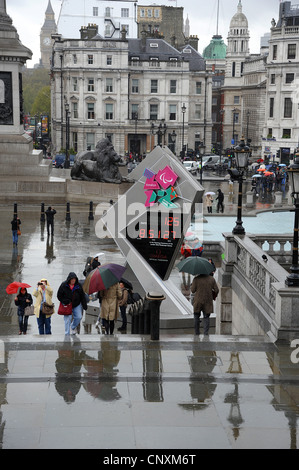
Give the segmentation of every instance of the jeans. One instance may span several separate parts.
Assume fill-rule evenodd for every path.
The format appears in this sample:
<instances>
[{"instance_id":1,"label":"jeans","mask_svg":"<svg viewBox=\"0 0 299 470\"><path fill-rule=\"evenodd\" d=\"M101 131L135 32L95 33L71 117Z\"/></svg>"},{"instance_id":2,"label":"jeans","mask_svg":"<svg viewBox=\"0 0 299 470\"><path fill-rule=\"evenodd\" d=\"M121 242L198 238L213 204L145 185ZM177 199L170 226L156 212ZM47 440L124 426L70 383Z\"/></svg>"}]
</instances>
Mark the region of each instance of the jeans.
<instances>
[{"instance_id":1,"label":"jeans","mask_svg":"<svg viewBox=\"0 0 299 470\"><path fill-rule=\"evenodd\" d=\"M122 328L126 328L127 324L126 307L127 306L122 306L121 305L120 310L122 321Z\"/></svg>"},{"instance_id":2,"label":"jeans","mask_svg":"<svg viewBox=\"0 0 299 470\"><path fill-rule=\"evenodd\" d=\"M51 334L51 317L47 318L46 319L46 315L41 312L40 313L39 318L37 318L37 320L39 332L40 335L49 334Z\"/></svg>"},{"instance_id":3,"label":"jeans","mask_svg":"<svg viewBox=\"0 0 299 470\"><path fill-rule=\"evenodd\" d=\"M18 242L18 237L17 230L13 230L12 232L13 242L15 244L19 243Z\"/></svg>"},{"instance_id":4,"label":"jeans","mask_svg":"<svg viewBox=\"0 0 299 470\"><path fill-rule=\"evenodd\" d=\"M27 332L28 320L29 317L24 315L24 311L18 310L18 315L19 327L19 331L23 333L25 333Z\"/></svg>"},{"instance_id":5,"label":"jeans","mask_svg":"<svg viewBox=\"0 0 299 470\"><path fill-rule=\"evenodd\" d=\"M75 330L76 328L80 323L82 318L82 313L83 309L81 304L77 305L79 306L73 307L72 314L73 315L64 315L65 331L65 335L70 335L70 329Z\"/></svg>"}]
</instances>

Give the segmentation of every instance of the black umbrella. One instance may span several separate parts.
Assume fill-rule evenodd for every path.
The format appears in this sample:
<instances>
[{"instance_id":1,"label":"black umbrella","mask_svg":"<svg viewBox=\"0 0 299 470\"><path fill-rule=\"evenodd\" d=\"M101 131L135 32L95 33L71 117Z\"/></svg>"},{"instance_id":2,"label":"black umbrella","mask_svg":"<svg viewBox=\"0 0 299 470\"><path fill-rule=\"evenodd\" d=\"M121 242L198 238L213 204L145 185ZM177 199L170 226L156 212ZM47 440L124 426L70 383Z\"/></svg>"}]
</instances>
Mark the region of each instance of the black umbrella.
<instances>
[{"instance_id":1,"label":"black umbrella","mask_svg":"<svg viewBox=\"0 0 299 470\"><path fill-rule=\"evenodd\" d=\"M120 281L121 282L125 285L125 287L129 289L129 290L133 290L133 286L130 281L127 280L123 278L121 278Z\"/></svg>"}]
</instances>

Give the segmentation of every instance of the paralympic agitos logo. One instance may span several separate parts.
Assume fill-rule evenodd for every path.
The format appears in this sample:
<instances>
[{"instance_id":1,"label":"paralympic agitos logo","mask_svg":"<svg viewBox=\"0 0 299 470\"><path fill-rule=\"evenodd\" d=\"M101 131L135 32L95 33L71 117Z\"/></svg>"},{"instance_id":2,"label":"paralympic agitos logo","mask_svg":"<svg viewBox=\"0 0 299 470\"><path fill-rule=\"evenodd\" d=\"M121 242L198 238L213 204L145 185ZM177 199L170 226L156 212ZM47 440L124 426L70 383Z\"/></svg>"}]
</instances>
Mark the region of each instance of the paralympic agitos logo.
<instances>
[{"instance_id":1,"label":"paralympic agitos logo","mask_svg":"<svg viewBox=\"0 0 299 470\"><path fill-rule=\"evenodd\" d=\"M170 209L174 209L180 207L172 201L179 197L174 187L174 185L178 179L178 175L167 165L163 170L159 170L159 172L155 173L148 169L145 170L143 174L146 178L146 181L144 185L144 191L146 196L145 207L151 207L156 204L161 204Z\"/></svg>"}]
</instances>

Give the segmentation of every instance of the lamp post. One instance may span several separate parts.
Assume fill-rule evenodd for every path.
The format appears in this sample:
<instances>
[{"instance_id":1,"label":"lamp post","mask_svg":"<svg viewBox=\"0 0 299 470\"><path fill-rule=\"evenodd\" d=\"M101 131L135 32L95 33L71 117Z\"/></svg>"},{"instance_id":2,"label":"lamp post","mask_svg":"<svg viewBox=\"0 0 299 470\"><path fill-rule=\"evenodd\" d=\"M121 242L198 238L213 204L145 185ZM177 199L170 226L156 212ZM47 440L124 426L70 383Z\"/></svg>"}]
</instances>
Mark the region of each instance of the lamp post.
<instances>
[{"instance_id":1,"label":"lamp post","mask_svg":"<svg viewBox=\"0 0 299 470\"><path fill-rule=\"evenodd\" d=\"M173 132L170 134L170 138L172 149L171 149L174 154L175 154L175 146L177 134L176 133L174 129Z\"/></svg>"},{"instance_id":2,"label":"lamp post","mask_svg":"<svg viewBox=\"0 0 299 470\"><path fill-rule=\"evenodd\" d=\"M182 143L182 157L184 160L185 155L185 151L184 138L185 119L186 108L185 103L184 103L181 109L183 116L183 126Z\"/></svg>"},{"instance_id":3,"label":"lamp post","mask_svg":"<svg viewBox=\"0 0 299 470\"><path fill-rule=\"evenodd\" d=\"M293 242L292 265L290 269L290 275L286 279L285 284L289 287L299 287L299 276L298 253L298 244L299 222L299 151L295 154L293 166L292 164L288 171L289 179L292 191L292 195L294 199L295 210L294 208L295 215L294 228Z\"/></svg>"},{"instance_id":4,"label":"lamp post","mask_svg":"<svg viewBox=\"0 0 299 470\"><path fill-rule=\"evenodd\" d=\"M155 133L155 126L153 122L151 125L151 133L152 135L156 134L158 137L158 146L162 146L162 135L164 138L164 147L165 145L165 135L167 131L167 124L166 124L164 119L162 119L162 123L161 121L158 127L158 129Z\"/></svg>"},{"instance_id":5,"label":"lamp post","mask_svg":"<svg viewBox=\"0 0 299 470\"><path fill-rule=\"evenodd\" d=\"M66 121L66 156L64 166L65 169L69 169L70 168L69 149L69 141L70 133L69 124L70 120L69 115L70 114L69 109L69 105L66 101L65 103Z\"/></svg>"},{"instance_id":6,"label":"lamp post","mask_svg":"<svg viewBox=\"0 0 299 470\"><path fill-rule=\"evenodd\" d=\"M233 108L232 113L233 111L233 129L232 140L233 145L235 145L235 131L236 115L236 108Z\"/></svg>"},{"instance_id":7,"label":"lamp post","mask_svg":"<svg viewBox=\"0 0 299 470\"><path fill-rule=\"evenodd\" d=\"M250 155L250 149L245 143L243 136L240 143L234 150L235 158L236 162L237 170L230 170L231 173L234 179L237 179L239 183L238 202L237 219L236 224L234 228L232 233L238 235L245 235L245 230L243 226L242 215L242 188L244 171L248 164L248 160Z\"/></svg>"}]
</instances>

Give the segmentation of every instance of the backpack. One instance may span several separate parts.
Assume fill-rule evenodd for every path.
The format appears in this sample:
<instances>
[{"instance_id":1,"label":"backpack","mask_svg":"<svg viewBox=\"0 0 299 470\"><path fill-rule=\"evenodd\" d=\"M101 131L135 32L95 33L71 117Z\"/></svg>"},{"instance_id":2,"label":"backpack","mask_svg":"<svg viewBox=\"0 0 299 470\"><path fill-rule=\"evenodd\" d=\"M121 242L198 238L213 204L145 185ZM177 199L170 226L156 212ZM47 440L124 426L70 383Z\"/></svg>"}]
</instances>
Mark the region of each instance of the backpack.
<instances>
[{"instance_id":1,"label":"backpack","mask_svg":"<svg viewBox=\"0 0 299 470\"><path fill-rule=\"evenodd\" d=\"M133 304L137 302L142 299L140 295L141 294L135 293L131 292L133 291L128 290L128 298L127 303L128 305Z\"/></svg>"}]
</instances>

